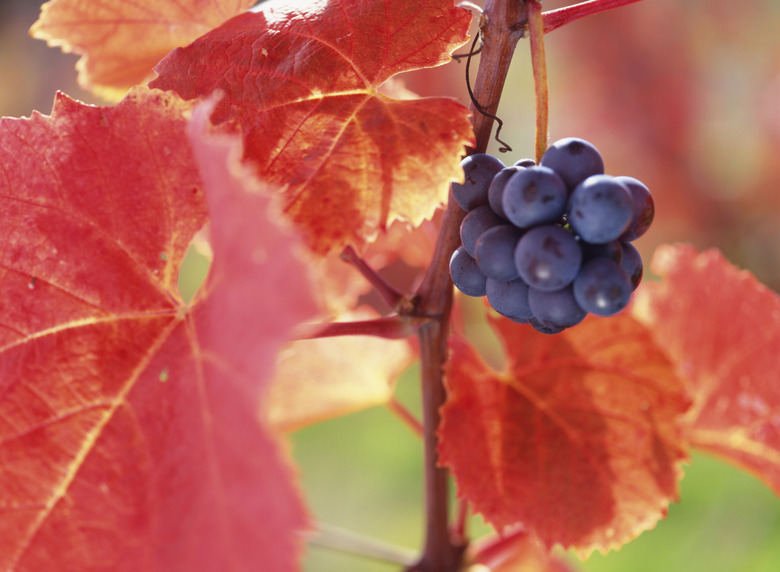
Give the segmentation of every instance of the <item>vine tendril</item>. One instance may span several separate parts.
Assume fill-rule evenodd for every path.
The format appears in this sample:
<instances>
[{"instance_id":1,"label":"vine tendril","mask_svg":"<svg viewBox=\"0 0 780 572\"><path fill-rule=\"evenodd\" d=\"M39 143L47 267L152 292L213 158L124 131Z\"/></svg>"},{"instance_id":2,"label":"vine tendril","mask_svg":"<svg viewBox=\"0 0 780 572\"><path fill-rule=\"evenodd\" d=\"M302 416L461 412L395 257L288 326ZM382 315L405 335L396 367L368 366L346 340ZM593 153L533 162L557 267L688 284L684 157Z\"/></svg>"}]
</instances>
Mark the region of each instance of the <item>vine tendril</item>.
<instances>
[{"instance_id":1,"label":"vine tendril","mask_svg":"<svg viewBox=\"0 0 780 572\"><path fill-rule=\"evenodd\" d=\"M477 111L487 117L494 119L497 124L496 132L493 138L501 145L498 150L501 154L512 150L508 143L499 138L499 134L503 126L503 121L498 117L490 113L477 101L472 89L470 77L470 65L472 56L481 52L483 48L482 41L482 31L480 30L476 35L469 51L467 54L461 54L457 56L459 58L466 57L466 65L465 69L466 83L467 90L471 101ZM477 42L480 42L480 46L476 50ZM452 57L457 58L454 54Z\"/></svg>"}]
</instances>

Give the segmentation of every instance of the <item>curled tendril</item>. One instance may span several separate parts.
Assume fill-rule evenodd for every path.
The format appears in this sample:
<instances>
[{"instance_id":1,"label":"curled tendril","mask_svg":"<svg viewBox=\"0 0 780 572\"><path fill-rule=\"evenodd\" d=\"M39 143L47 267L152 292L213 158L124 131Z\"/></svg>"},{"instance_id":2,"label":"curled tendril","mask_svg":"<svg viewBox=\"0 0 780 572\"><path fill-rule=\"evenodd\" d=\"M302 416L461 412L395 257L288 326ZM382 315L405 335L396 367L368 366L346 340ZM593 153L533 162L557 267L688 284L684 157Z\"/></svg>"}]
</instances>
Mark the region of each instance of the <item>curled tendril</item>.
<instances>
[{"instance_id":1,"label":"curled tendril","mask_svg":"<svg viewBox=\"0 0 780 572\"><path fill-rule=\"evenodd\" d=\"M464 54L455 54L451 56L457 61L465 57L466 61L465 73L467 90L471 101L478 112L487 117L494 119L497 124L496 132L493 138L501 145L498 150L501 153L512 151L512 148L504 141L499 138L499 134L503 126L503 121L498 117L490 113L477 101L472 89L470 77L470 65L472 56L480 53L484 47L482 41L482 32L481 29L476 35L468 53ZM480 45L477 47L478 41Z\"/></svg>"}]
</instances>

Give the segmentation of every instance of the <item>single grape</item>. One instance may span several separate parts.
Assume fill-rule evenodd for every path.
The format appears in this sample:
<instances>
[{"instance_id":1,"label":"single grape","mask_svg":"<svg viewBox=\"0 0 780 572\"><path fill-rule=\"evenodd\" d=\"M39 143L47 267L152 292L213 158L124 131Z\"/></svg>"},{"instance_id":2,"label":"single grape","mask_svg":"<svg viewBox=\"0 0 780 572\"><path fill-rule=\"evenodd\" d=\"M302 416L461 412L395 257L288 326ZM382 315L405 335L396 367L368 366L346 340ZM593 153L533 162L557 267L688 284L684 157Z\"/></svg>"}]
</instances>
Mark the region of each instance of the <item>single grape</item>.
<instances>
[{"instance_id":1,"label":"single grape","mask_svg":"<svg viewBox=\"0 0 780 572\"><path fill-rule=\"evenodd\" d=\"M490 184L488 191L488 201L494 212L498 215L506 219L502 204L502 199L505 185L511 176L524 167L514 165L503 169L496 174Z\"/></svg>"},{"instance_id":2,"label":"single grape","mask_svg":"<svg viewBox=\"0 0 780 572\"><path fill-rule=\"evenodd\" d=\"M514 261L514 251L522 235L522 230L508 224L493 227L483 232L475 244L475 258L479 268L485 276L502 281L510 281L519 277Z\"/></svg>"},{"instance_id":3,"label":"single grape","mask_svg":"<svg viewBox=\"0 0 780 572\"><path fill-rule=\"evenodd\" d=\"M519 278L511 281L499 281L488 277L486 286L487 298L492 308L504 316L518 323L526 323L533 315L528 302L529 288L527 284Z\"/></svg>"},{"instance_id":4,"label":"single grape","mask_svg":"<svg viewBox=\"0 0 780 572\"><path fill-rule=\"evenodd\" d=\"M475 249L476 243L480 235L487 230L492 227L507 223L507 221L498 216L489 205L481 205L468 213L463 220L460 227L460 237L463 245L471 256L475 257Z\"/></svg>"},{"instance_id":5,"label":"single grape","mask_svg":"<svg viewBox=\"0 0 780 572\"><path fill-rule=\"evenodd\" d=\"M479 153L468 156L461 161L465 179L464 183L452 183L451 187L453 198L463 210L469 211L480 205L488 203L488 188L494 176L505 166L499 159L487 154Z\"/></svg>"},{"instance_id":6,"label":"single grape","mask_svg":"<svg viewBox=\"0 0 780 572\"><path fill-rule=\"evenodd\" d=\"M550 292L543 291L531 288L528 295L528 303L535 319L544 326L555 328L567 328L575 325L582 321L587 314L576 301L573 293L573 289L571 285L562 289Z\"/></svg>"},{"instance_id":7,"label":"single grape","mask_svg":"<svg viewBox=\"0 0 780 572\"><path fill-rule=\"evenodd\" d=\"M582 260L582 251L576 239L563 228L553 225L543 225L532 229L526 232L519 241L515 250L514 259L518 273L528 285L539 290L552 291L563 288L572 282L578 274Z\"/></svg>"},{"instance_id":8,"label":"single grape","mask_svg":"<svg viewBox=\"0 0 780 572\"><path fill-rule=\"evenodd\" d=\"M628 304L632 290L630 278L624 269L616 261L605 258L596 258L585 263L573 284L574 297L581 308L588 312L601 316L611 316L621 311Z\"/></svg>"},{"instance_id":9,"label":"single grape","mask_svg":"<svg viewBox=\"0 0 780 572\"><path fill-rule=\"evenodd\" d=\"M528 158L524 158L517 161L513 164L514 166L523 167L528 167L535 166L536 164L534 159Z\"/></svg>"},{"instance_id":10,"label":"single grape","mask_svg":"<svg viewBox=\"0 0 780 572\"><path fill-rule=\"evenodd\" d=\"M450 259L449 268L451 278L454 285L463 293L470 296L478 297L486 295L486 279L485 275L481 273L474 259L468 253L462 245L453 254Z\"/></svg>"},{"instance_id":11,"label":"single grape","mask_svg":"<svg viewBox=\"0 0 780 572\"><path fill-rule=\"evenodd\" d=\"M624 176L619 176L614 178L625 185L629 190L632 198L633 214L632 220L628 227L620 237L621 241L632 241L643 235L651 225L654 218L654 202L651 194L648 188L640 181L632 177Z\"/></svg>"},{"instance_id":12,"label":"single grape","mask_svg":"<svg viewBox=\"0 0 780 572\"><path fill-rule=\"evenodd\" d=\"M632 286L632 290L635 290L642 280L643 274L643 264L640 253L638 251L630 242L620 242L623 252L621 264L622 268L627 272Z\"/></svg>"},{"instance_id":13,"label":"single grape","mask_svg":"<svg viewBox=\"0 0 780 572\"><path fill-rule=\"evenodd\" d=\"M604 165L602 157L594 145L583 139L570 137L561 139L553 143L546 151L540 161L540 165L553 169L562 179L570 192L581 182L590 176L604 173Z\"/></svg>"},{"instance_id":14,"label":"single grape","mask_svg":"<svg viewBox=\"0 0 780 572\"><path fill-rule=\"evenodd\" d=\"M574 231L586 242L597 244L607 243L617 239L628 227L633 217L633 204L630 191L625 185L609 175L593 175L582 182L574 189L569 200L567 221Z\"/></svg>"},{"instance_id":15,"label":"single grape","mask_svg":"<svg viewBox=\"0 0 780 572\"><path fill-rule=\"evenodd\" d=\"M563 180L551 169L541 166L534 166L526 168L522 168L511 176L504 186L502 201L503 210L507 219L520 228L527 228L557 221L563 214L567 203L568 193Z\"/></svg>"}]
</instances>

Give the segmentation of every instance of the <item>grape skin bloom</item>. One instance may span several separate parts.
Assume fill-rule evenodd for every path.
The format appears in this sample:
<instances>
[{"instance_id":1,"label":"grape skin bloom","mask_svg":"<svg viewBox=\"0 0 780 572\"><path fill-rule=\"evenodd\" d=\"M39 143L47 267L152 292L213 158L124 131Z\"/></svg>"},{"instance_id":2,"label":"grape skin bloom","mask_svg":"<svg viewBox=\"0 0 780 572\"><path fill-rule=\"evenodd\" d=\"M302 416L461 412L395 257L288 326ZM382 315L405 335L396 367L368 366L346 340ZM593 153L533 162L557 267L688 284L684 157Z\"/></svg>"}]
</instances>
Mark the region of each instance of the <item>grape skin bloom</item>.
<instances>
[{"instance_id":1,"label":"grape skin bloom","mask_svg":"<svg viewBox=\"0 0 780 572\"><path fill-rule=\"evenodd\" d=\"M586 311L601 316L610 316L618 313L627 306L633 289L628 275L621 265L613 260L605 258L596 258L585 263L573 284L573 290L575 298L580 307Z\"/></svg>"},{"instance_id":2,"label":"grape skin bloom","mask_svg":"<svg viewBox=\"0 0 780 572\"><path fill-rule=\"evenodd\" d=\"M506 224L488 229L478 239L475 248L475 259L479 268L487 277L502 281L510 281L519 277L514 261L514 252L523 232L512 225Z\"/></svg>"},{"instance_id":3,"label":"grape skin bloom","mask_svg":"<svg viewBox=\"0 0 780 572\"><path fill-rule=\"evenodd\" d=\"M461 161L465 179L463 183L452 183L451 190L454 199L463 210L468 211L488 202L488 190L493 177L506 166L497 158L487 154L478 153L470 155Z\"/></svg>"},{"instance_id":4,"label":"grape skin bloom","mask_svg":"<svg viewBox=\"0 0 780 572\"><path fill-rule=\"evenodd\" d=\"M594 145L583 139L571 137L558 140L551 145L543 155L540 164L553 170L562 178L570 192L589 176L604 173L604 163L601 155Z\"/></svg>"},{"instance_id":5,"label":"grape skin bloom","mask_svg":"<svg viewBox=\"0 0 780 572\"><path fill-rule=\"evenodd\" d=\"M451 257L449 265L450 276L453 283L461 292L467 295L475 297L480 297L486 295L486 282L487 278L481 272L476 264L475 260L470 256L462 245L455 251Z\"/></svg>"},{"instance_id":6,"label":"grape skin bloom","mask_svg":"<svg viewBox=\"0 0 780 572\"><path fill-rule=\"evenodd\" d=\"M567 221L578 235L587 242L595 244L603 244L618 239L628 227L633 218L633 203L629 189L613 177L606 175L594 175L586 179L575 188L569 200Z\"/></svg>"},{"instance_id":7,"label":"grape skin bloom","mask_svg":"<svg viewBox=\"0 0 780 572\"><path fill-rule=\"evenodd\" d=\"M567 205L568 195L566 186L562 179L551 169L541 166L534 166L520 170L512 175L506 183L503 190L502 205L504 216L519 228L526 228L555 222L561 218Z\"/></svg>"},{"instance_id":8,"label":"grape skin bloom","mask_svg":"<svg viewBox=\"0 0 780 572\"><path fill-rule=\"evenodd\" d=\"M543 225L527 231L522 237L517 245L515 252L515 262L518 273L529 286L541 290L550 291L562 289L573 281L579 272L582 261L582 250L574 237L567 231L559 226L551 225Z\"/></svg>"},{"instance_id":9,"label":"grape skin bloom","mask_svg":"<svg viewBox=\"0 0 780 572\"><path fill-rule=\"evenodd\" d=\"M462 222L460 228L460 235L462 244L471 256L475 256L475 251L476 243L480 236L486 231L491 228L502 224L506 224L506 220L498 216L489 205L481 205L468 213Z\"/></svg>"},{"instance_id":10,"label":"grape skin bloom","mask_svg":"<svg viewBox=\"0 0 780 572\"><path fill-rule=\"evenodd\" d=\"M518 323L527 323L534 315L529 306L529 286L520 278L510 281L500 281L488 278L486 288L488 301L493 309L502 315Z\"/></svg>"}]
</instances>

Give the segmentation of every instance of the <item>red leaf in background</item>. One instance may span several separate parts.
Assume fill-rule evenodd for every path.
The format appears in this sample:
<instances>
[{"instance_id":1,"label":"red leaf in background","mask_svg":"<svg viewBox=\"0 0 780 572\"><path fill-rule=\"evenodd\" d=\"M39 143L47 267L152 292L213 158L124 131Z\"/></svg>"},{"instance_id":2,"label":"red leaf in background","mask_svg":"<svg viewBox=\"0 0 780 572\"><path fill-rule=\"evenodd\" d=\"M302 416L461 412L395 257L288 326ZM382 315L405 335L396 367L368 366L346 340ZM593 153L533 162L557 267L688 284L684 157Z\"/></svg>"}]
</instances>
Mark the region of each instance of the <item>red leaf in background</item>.
<instances>
[{"instance_id":1,"label":"red leaf in background","mask_svg":"<svg viewBox=\"0 0 780 572\"><path fill-rule=\"evenodd\" d=\"M132 93L116 107L89 107L59 95L51 116L3 120L1 130L0 245L0 568L19 570L234 570L265 565L274 570L293 570L297 557L297 531L306 521L290 472L275 440L257 419L257 402L275 358L273 349L286 341L290 324L313 311L308 297L289 299L268 296L263 285L279 293L279 275L294 284L303 283L302 269L274 223L256 224L268 200L243 193L219 153L203 166L213 220L215 259L207 292L190 305L181 300L176 283L178 267L193 235L206 221L203 187L186 135L185 105L170 96L145 90ZM274 247L273 256L263 259L259 239Z\"/></svg>"},{"instance_id":2,"label":"red leaf in background","mask_svg":"<svg viewBox=\"0 0 780 572\"><path fill-rule=\"evenodd\" d=\"M780 369L780 299L776 293L763 286L748 271L741 271L728 263L717 250L710 250L700 253L688 246L667 246L657 249L651 269L664 278L660 283L648 282L639 293L632 312L650 327L658 345L666 350L680 373L688 379L694 404L687 416L691 445L714 453L758 476L780 495L780 385L777 380Z\"/></svg>"},{"instance_id":3,"label":"red leaf in background","mask_svg":"<svg viewBox=\"0 0 780 572\"><path fill-rule=\"evenodd\" d=\"M256 0L189 0L185 2L161 2L157 0L100 0L52 0L43 5L41 15L30 31L34 37L46 40L50 46L59 46L66 52L74 52L83 55L77 64L80 85L108 96L120 96L131 87L151 79L153 66L174 48L186 45L231 17L251 7Z\"/></svg>"},{"instance_id":4,"label":"red leaf in background","mask_svg":"<svg viewBox=\"0 0 780 572\"><path fill-rule=\"evenodd\" d=\"M401 72L448 63L450 52L466 41L471 15L448 0L398 0L389 8L384 0L343 0L339 2L312 1L287 13L268 8L264 12L241 14L184 48L175 50L155 68L160 76L149 85L178 92L185 100L207 96L219 89L225 94L211 119L218 124L226 123L233 129L240 127L245 143L245 156L253 162L263 179L279 186L284 193L284 209L300 225L311 247L318 252L340 251L347 243L360 248L397 218L417 226L446 200L450 180L463 178L459 163L464 146L474 141L466 107L443 97L399 101L376 91L388 78Z\"/></svg>"},{"instance_id":5,"label":"red leaf in background","mask_svg":"<svg viewBox=\"0 0 780 572\"><path fill-rule=\"evenodd\" d=\"M646 329L624 314L610 319L591 318L564 333L549 337L503 318L492 322L509 358L503 373L491 370L461 336L451 338L451 357L445 372L449 398L442 410L439 451L441 462L452 469L461 498L467 499L497 530L520 523L549 546L558 543L585 553L619 547L665 516L668 503L678 497L679 464L686 459L686 447L678 428L678 418L689 405L671 365L653 343Z\"/></svg>"}]
</instances>

